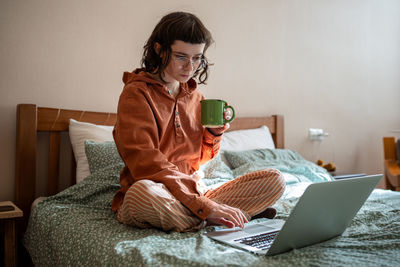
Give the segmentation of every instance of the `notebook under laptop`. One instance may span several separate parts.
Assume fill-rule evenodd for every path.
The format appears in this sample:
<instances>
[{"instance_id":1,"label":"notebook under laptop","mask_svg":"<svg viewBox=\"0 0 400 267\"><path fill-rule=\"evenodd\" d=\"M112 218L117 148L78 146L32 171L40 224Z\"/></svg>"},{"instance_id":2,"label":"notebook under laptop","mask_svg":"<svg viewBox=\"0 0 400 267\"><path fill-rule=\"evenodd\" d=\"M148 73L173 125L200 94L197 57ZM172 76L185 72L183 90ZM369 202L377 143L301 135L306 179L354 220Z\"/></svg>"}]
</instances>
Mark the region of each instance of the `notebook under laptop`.
<instances>
[{"instance_id":1,"label":"notebook under laptop","mask_svg":"<svg viewBox=\"0 0 400 267\"><path fill-rule=\"evenodd\" d=\"M342 234L382 177L382 175L372 175L359 178L354 178L311 184L305 191L296 204L286 222L279 220L269 220L265 222L248 225L243 229L237 227L229 229L222 229L206 233L207 236L221 242L259 254L274 255L294 249L311 245L325 241ZM267 237L271 241L264 241Z\"/></svg>"}]
</instances>

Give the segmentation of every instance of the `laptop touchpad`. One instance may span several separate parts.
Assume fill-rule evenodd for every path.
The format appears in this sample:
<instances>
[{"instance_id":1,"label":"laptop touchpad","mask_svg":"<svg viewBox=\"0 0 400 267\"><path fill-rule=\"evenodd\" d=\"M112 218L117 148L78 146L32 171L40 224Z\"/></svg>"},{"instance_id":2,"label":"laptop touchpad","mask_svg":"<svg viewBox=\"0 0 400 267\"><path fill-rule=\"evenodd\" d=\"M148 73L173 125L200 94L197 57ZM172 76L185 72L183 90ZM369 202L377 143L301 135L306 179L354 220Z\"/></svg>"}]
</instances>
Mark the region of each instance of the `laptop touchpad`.
<instances>
[{"instance_id":1,"label":"laptop touchpad","mask_svg":"<svg viewBox=\"0 0 400 267\"><path fill-rule=\"evenodd\" d=\"M264 232L270 232L278 230L275 228L270 227L263 225L256 224L245 228L243 231L250 234L255 234L260 233L260 234Z\"/></svg>"}]
</instances>

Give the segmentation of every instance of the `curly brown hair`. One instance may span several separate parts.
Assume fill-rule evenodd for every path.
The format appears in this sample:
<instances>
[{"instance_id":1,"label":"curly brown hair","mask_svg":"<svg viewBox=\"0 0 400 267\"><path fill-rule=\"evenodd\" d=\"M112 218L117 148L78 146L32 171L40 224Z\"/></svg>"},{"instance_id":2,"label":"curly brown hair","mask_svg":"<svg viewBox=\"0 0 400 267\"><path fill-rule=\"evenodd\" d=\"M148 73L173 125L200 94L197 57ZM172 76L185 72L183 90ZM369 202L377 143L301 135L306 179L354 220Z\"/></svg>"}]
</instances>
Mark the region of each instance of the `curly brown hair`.
<instances>
[{"instance_id":1,"label":"curly brown hair","mask_svg":"<svg viewBox=\"0 0 400 267\"><path fill-rule=\"evenodd\" d=\"M150 37L145 44L141 64L147 72L158 75L163 82L161 75L167 66L171 56L171 45L177 40L193 44L205 44L203 56L204 63L196 70L193 77L198 78L198 81L201 85L205 83L208 77L209 64L205 54L206 50L213 42L211 34L207 28L203 24L198 17L190 13L184 12L174 12L166 15L161 19L154 29ZM161 45L161 49L158 54L155 50L155 43L159 43ZM165 55L164 61L159 55L161 54Z\"/></svg>"}]
</instances>

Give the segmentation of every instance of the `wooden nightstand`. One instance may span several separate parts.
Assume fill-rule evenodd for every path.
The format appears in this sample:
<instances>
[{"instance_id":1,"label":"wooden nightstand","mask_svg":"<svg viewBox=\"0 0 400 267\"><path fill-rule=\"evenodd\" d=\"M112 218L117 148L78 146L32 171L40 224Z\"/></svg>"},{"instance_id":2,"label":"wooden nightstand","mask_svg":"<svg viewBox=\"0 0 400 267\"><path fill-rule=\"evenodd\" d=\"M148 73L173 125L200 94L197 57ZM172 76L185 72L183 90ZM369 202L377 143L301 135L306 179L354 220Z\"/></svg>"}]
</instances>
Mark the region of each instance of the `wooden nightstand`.
<instances>
[{"instance_id":1,"label":"wooden nightstand","mask_svg":"<svg viewBox=\"0 0 400 267\"><path fill-rule=\"evenodd\" d=\"M5 266L17 266L16 258L16 244L15 223L15 219L23 216L23 212L13 203L10 201L0 202L0 210L2 206L13 206L15 210L7 211L0 211L0 219L3 223L4 227L4 250Z\"/></svg>"}]
</instances>

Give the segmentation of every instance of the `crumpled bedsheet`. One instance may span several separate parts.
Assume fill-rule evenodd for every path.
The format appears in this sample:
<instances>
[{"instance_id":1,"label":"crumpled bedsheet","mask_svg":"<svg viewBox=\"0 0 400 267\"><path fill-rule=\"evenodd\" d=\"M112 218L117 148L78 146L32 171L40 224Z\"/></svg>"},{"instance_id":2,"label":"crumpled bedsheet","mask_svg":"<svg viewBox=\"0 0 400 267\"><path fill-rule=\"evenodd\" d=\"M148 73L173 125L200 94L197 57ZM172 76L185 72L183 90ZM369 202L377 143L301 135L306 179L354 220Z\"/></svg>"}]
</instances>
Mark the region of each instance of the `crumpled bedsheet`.
<instances>
[{"instance_id":1,"label":"crumpled bedsheet","mask_svg":"<svg viewBox=\"0 0 400 267\"><path fill-rule=\"evenodd\" d=\"M318 244L271 257L260 256L216 242L203 234L212 228L208 227L197 232L189 233L164 232L156 229L137 229L119 223L111 210L111 201L114 194L119 188L119 172L123 166L118 164L94 173L83 181L37 204L31 214L27 231L24 237L24 244L28 250L35 266L311 266L397 266L399 261L400 241L400 193L376 189L371 195L342 236ZM299 197L307 186L307 183L295 183L287 186L284 196L276 205L279 219L286 219Z\"/></svg>"}]
</instances>

